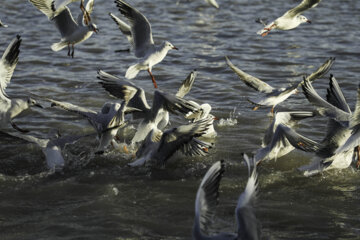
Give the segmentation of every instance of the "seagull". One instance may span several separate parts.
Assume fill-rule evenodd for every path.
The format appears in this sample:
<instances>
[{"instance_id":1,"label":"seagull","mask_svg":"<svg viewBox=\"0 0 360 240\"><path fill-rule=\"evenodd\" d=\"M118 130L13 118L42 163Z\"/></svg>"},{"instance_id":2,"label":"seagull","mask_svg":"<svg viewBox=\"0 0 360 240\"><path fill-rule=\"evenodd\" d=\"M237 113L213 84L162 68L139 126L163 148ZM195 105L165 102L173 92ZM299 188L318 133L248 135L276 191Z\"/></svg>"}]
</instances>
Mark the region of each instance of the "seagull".
<instances>
[{"instance_id":1,"label":"seagull","mask_svg":"<svg viewBox=\"0 0 360 240\"><path fill-rule=\"evenodd\" d=\"M261 93L264 93L264 96L257 97L256 99L248 99L249 102L256 105L252 110L257 110L261 106L272 106L271 112L273 115L275 106L280 103L284 101L289 97L295 93L297 93L297 89L303 82L303 81L298 84L294 84L286 88L276 89L259 79L251 75L244 72L231 63L228 57L225 57L228 65L239 77L246 85L252 88ZM329 71L335 60L336 59L331 57L322 65L314 72L310 75L306 77L309 81L313 81L318 78L320 78Z\"/></svg>"},{"instance_id":2,"label":"seagull","mask_svg":"<svg viewBox=\"0 0 360 240\"><path fill-rule=\"evenodd\" d=\"M135 110L127 107L127 101L123 101L121 105L117 103L106 102L101 109L101 111L97 112L90 109L85 108L74 105L70 103L57 101L52 99L48 99L52 104L52 106L56 106L68 111L76 113L88 119L89 122L94 128L97 132L98 136L100 142L95 153L99 154L103 153L105 149L111 142L116 135L119 129L125 125L124 114L128 112Z\"/></svg>"},{"instance_id":3,"label":"seagull","mask_svg":"<svg viewBox=\"0 0 360 240\"><path fill-rule=\"evenodd\" d=\"M215 162L206 173L197 191L195 203L195 216L192 235L194 240L233 240L237 239L246 240L256 240L260 239L260 227L256 218L254 210L254 205L257 193L257 176L256 165L251 171L249 166L254 165L245 153L244 158L247 163L249 171L249 177L244 192L240 194L235 211L237 229L237 233L226 233L222 232L214 236L208 236L207 234L209 226L213 220L218 203L219 193L219 187L221 179L225 170L225 165L223 160Z\"/></svg>"},{"instance_id":4,"label":"seagull","mask_svg":"<svg viewBox=\"0 0 360 240\"><path fill-rule=\"evenodd\" d=\"M263 37L267 35L272 29L286 30L290 30L295 28L299 26L301 24L307 22L307 23L311 23L311 21L306 18L306 17L300 14L311 8L313 8L317 6L321 0L303 0L299 5L292 9L288 11L283 15L264 27L264 28L257 32L257 34L264 36Z\"/></svg>"},{"instance_id":5,"label":"seagull","mask_svg":"<svg viewBox=\"0 0 360 240\"><path fill-rule=\"evenodd\" d=\"M213 121L217 119L215 116L210 113L212 109L211 105L207 103L202 104L200 105L197 103L193 101L190 101L198 110L191 112L185 115L186 120L187 119L191 119L192 123L193 122L199 121L203 119L210 118L212 119L211 124L207 130L202 136L202 138L215 138L217 135L217 133L214 128Z\"/></svg>"},{"instance_id":6,"label":"seagull","mask_svg":"<svg viewBox=\"0 0 360 240\"><path fill-rule=\"evenodd\" d=\"M1 20L0 21L0 27L8 28L7 27L9 26L4 24L3 24Z\"/></svg>"},{"instance_id":7,"label":"seagull","mask_svg":"<svg viewBox=\"0 0 360 240\"><path fill-rule=\"evenodd\" d=\"M84 137L95 135L93 134L83 135L79 136L68 136L62 137L58 134L50 138L39 138L32 135L21 134L17 133L6 133L10 135L38 145L42 150L42 151L45 156L48 170L53 173L62 171L65 165L65 161L61 152L67 144L73 143Z\"/></svg>"},{"instance_id":8,"label":"seagull","mask_svg":"<svg viewBox=\"0 0 360 240\"><path fill-rule=\"evenodd\" d=\"M18 62L18 58L20 51L19 49L22 41L20 35L17 35L15 39L13 39L5 51L0 61L0 128L6 128L9 122L15 130L23 132L29 132L26 130L24 130L18 127L12 120L22 112L32 106L43 108L34 99L30 98L25 99L15 98L11 98L6 94L5 90L11 79L16 66Z\"/></svg>"},{"instance_id":9,"label":"seagull","mask_svg":"<svg viewBox=\"0 0 360 240\"><path fill-rule=\"evenodd\" d=\"M79 1L79 0L53 0L51 5L54 11L55 11L58 9L64 8L67 5L72 2L74 2ZM80 8L84 16L84 23L87 25L91 22L90 13L88 8L85 8L84 4L84 0L80 0L80 3Z\"/></svg>"},{"instance_id":10,"label":"seagull","mask_svg":"<svg viewBox=\"0 0 360 240\"><path fill-rule=\"evenodd\" d=\"M163 42L161 45L155 45L153 39L152 35L151 26L149 22L145 16L126 2L122 0L114 0L120 12L127 18L129 22L131 27L132 43L136 57L141 58L140 62L136 64L129 67L127 71L125 76L127 79L131 79L135 78L139 71L143 70L147 70L150 75L153 82L155 88L157 88L157 84L153 75L151 71L153 66L159 63L164 59L167 54L169 50L174 49L179 50L168 41Z\"/></svg>"},{"instance_id":11,"label":"seagull","mask_svg":"<svg viewBox=\"0 0 360 240\"><path fill-rule=\"evenodd\" d=\"M57 43L52 44L51 47L53 51L58 51L68 46L68 56L74 57L74 45L84 41L91 37L92 34L98 32L98 28L94 23L90 22L87 25L83 23L85 18L85 14L80 14L77 19L77 21L75 21L71 13L69 8L65 6L55 10L52 6L52 0L29 0L32 4L47 16L50 21L53 21L56 27L59 31L61 35L61 41ZM86 7L86 10L90 15L93 10L94 0L88 0ZM72 45L72 50L70 54L70 45Z\"/></svg>"},{"instance_id":12,"label":"seagull","mask_svg":"<svg viewBox=\"0 0 360 240\"><path fill-rule=\"evenodd\" d=\"M256 164L260 164L263 160L270 160L279 158L287 154L296 148L288 141L290 140L285 137L285 134L292 137L290 141L295 138L297 134L290 128L294 125L295 121L315 116L313 112L303 111L294 111L292 112L279 112L275 113L274 119L267 130L264 137L262 141L262 148L257 150L254 157ZM312 150L315 151L320 147L314 142L308 142L313 144L316 149ZM278 129L278 125L282 125L282 127Z\"/></svg>"},{"instance_id":13,"label":"seagull","mask_svg":"<svg viewBox=\"0 0 360 240\"><path fill-rule=\"evenodd\" d=\"M162 129L166 127L169 121L169 112L173 113L178 112L185 114L192 112L197 111L198 107L191 102L181 98L190 91L192 84L196 76L196 71L189 74L182 84L176 96L171 94L158 91L154 92L152 107L149 106L146 99L144 90L138 87L130 82L125 80L121 80L117 77L100 70L98 73L98 79L102 80L100 83L111 95L121 99L125 97L129 98L128 106L141 110L141 112L135 112L133 115L134 118L142 118L142 120L137 127L137 131L131 141L134 144L143 140L153 128L158 129ZM128 94L132 94L134 97L128 97Z\"/></svg>"},{"instance_id":14,"label":"seagull","mask_svg":"<svg viewBox=\"0 0 360 240\"><path fill-rule=\"evenodd\" d=\"M316 142L299 134L289 127L282 124L278 125L272 141L272 146L278 145L278 151L281 151L281 144L285 142L290 144L295 148L303 151L315 153L311 164L298 168L306 176L312 176L331 169L341 169L349 167L356 158L359 163L359 151L353 148L339 152L335 151L348 140L351 135L351 129L330 117L328 122L326 135L321 142ZM328 90L327 91L327 101L321 98L316 92L312 86L310 81L306 80L302 86L304 93L308 100L320 109L326 108L328 113L333 112L332 116L336 115L335 113L335 109L351 115L351 111L337 82L335 78L331 76ZM288 144L282 144L287 148Z\"/></svg>"},{"instance_id":15,"label":"seagull","mask_svg":"<svg viewBox=\"0 0 360 240\"><path fill-rule=\"evenodd\" d=\"M211 144L195 139L203 134L204 134L210 124L211 119L209 118L186 125L182 125L162 132L161 130L154 128L150 131L136 153L137 159L133 162L127 164L132 167L146 165L165 166L167 161L176 151L181 150L185 155L190 156L199 155L203 156L207 154L210 147L211 149Z\"/></svg>"}]
</instances>

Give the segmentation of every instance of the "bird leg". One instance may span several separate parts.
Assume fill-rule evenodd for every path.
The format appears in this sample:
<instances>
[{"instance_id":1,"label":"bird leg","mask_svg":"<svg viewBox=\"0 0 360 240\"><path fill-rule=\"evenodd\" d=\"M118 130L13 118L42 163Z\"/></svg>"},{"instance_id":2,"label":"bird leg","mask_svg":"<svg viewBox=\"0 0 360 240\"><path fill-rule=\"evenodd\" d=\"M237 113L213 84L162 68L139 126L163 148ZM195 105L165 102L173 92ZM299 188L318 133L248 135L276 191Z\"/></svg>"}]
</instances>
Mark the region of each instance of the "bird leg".
<instances>
[{"instance_id":1,"label":"bird leg","mask_svg":"<svg viewBox=\"0 0 360 240\"><path fill-rule=\"evenodd\" d=\"M269 34L269 32L277 25L273 24L269 27L268 28L264 28L264 30L268 31L263 33L262 32L261 36L264 37Z\"/></svg>"},{"instance_id":2,"label":"bird leg","mask_svg":"<svg viewBox=\"0 0 360 240\"><path fill-rule=\"evenodd\" d=\"M84 17L84 21L85 25L88 25L91 20L90 15L87 11L84 5L84 0L81 0L80 4L80 8L83 13Z\"/></svg>"},{"instance_id":3,"label":"bird leg","mask_svg":"<svg viewBox=\"0 0 360 240\"><path fill-rule=\"evenodd\" d=\"M152 79L152 81L154 85L155 88L157 88L157 84L155 80L155 78L151 72L149 67L148 69L148 72L150 75Z\"/></svg>"},{"instance_id":4,"label":"bird leg","mask_svg":"<svg viewBox=\"0 0 360 240\"><path fill-rule=\"evenodd\" d=\"M255 111L260 108L258 107L260 106L256 106L251 110Z\"/></svg>"},{"instance_id":5,"label":"bird leg","mask_svg":"<svg viewBox=\"0 0 360 240\"><path fill-rule=\"evenodd\" d=\"M70 42L68 45L68 56L70 56Z\"/></svg>"},{"instance_id":6,"label":"bird leg","mask_svg":"<svg viewBox=\"0 0 360 240\"><path fill-rule=\"evenodd\" d=\"M71 55L73 59L74 57L74 42L72 45L72 52Z\"/></svg>"},{"instance_id":7,"label":"bird leg","mask_svg":"<svg viewBox=\"0 0 360 240\"><path fill-rule=\"evenodd\" d=\"M274 116L274 107L272 107L270 113L271 111L272 116Z\"/></svg>"},{"instance_id":8,"label":"bird leg","mask_svg":"<svg viewBox=\"0 0 360 240\"><path fill-rule=\"evenodd\" d=\"M10 122L13 128L18 131L23 133L27 133L30 131L28 130L22 129L17 126L14 122Z\"/></svg>"}]
</instances>

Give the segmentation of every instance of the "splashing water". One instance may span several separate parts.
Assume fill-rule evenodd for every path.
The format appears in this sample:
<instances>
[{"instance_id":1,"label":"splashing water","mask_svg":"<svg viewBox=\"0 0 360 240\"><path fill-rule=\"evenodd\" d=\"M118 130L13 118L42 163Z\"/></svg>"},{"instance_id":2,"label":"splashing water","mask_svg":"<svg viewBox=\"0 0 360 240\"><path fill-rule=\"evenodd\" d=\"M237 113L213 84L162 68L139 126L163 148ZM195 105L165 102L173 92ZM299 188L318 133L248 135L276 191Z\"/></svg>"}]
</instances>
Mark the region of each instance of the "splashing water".
<instances>
[{"instance_id":1,"label":"splashing water","mask_svg":"<svg viewBox=\"0 0 360 240\"><path fill-rule=\"evenodd\" d=\"M236 107L234 107L234 110L229 113L229 118L223 119L222 117L219 121L218 126L233 126L237 124L238 122L236 118Z\"/></svg>"}]
</instances>

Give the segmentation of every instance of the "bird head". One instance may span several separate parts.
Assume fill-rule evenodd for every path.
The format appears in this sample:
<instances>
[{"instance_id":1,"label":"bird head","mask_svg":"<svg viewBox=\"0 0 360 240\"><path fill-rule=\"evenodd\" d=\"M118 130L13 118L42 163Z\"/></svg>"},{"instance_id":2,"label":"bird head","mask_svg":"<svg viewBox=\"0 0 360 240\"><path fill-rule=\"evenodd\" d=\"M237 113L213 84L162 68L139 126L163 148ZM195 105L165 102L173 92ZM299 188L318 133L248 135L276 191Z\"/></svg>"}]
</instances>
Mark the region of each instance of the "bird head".
<instances>
[{"instance_id":1,"label":"bird head","mask_svg":"<svg viewBox=\"0 0 360 240\"><path fill-rule=\"evenodd\" d=\"M35 106L40 108L44 108L33 99L29 97L27 100L28 105L31 106Z\"/></svg>"},{"instance_id":2,"label":"bird head","mask_svg":"<svg viewBox=\"0 0 360 240\"><path fill-rule=\"evenodd\" d=\"M95 24L93 23L89 23L88 27L89 29L89 31L94 31L92 32L98 33L99 31L99 30Z\"/></svg>"},{"instance_id":3,"label":"bird head","mask_svg":"<svg viewBox=\"0 0 360 240\"><path fill-rule=\"evenodd\" d=\"M178 50L178 48L174 46L174 45L167 41L164 43L165 47L165 48L170 49L168 50L173 49Z\"/></svg>"},{"instance_id":4,"label":"bird head","mask_svg":"<svg viewBox=\"0 0 360 240\"><path fill-rule=\"evenodd\" d=\"M310 23L311 25L311 21L304 16L303 15L299 15L298 17L301 23L302 21L302 23L305 22Z\"/></svg>"}]
</instances>

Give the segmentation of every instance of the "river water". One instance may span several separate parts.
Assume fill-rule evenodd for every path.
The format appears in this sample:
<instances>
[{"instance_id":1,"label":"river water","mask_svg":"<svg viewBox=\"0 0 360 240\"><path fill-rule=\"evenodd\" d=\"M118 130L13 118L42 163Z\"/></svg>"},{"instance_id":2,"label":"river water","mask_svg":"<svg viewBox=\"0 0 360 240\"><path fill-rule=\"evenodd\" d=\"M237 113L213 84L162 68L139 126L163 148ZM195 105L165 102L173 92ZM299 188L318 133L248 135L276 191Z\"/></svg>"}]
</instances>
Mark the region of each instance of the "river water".
<instances>
[{"instance_id":1,"label":"river water","mask_svg":"<svg viewBox=\"0 0 360 240\"><path fill-rule=\"evenodd\" d=\"M301 80L303 75L311 73L329 57L337 57L331 73L335 75L352 109L355 105L360 71L359 32L360 0L323 1L305 14L314 24L304 24L295 30L285 32L275 31L263 38L255 33L261 27L254 19L261 17L271 20L297 4L296 0L286 1L255 0L251 1L219 0L220 9L214 9L201 0L183 1L176 5L176 0L158 0L148 1L132 0L131 4L145 14L151 23L155 42L168 40L181 50L170 52L163 62L152 69L161 90L175 93L179 85L191 70L197 68L198 76L187 98L212 105L214 115L222 120L232 117L224 124L214 123L218 136L208 156L191 158L175 155L165 169L149 172L142 169L129 169L126 165L132 158L116 150L110 151L101 156L94 156L93 150L97 145L96 139L86 138L65 148L64 153L67 165L63 175L47 175L44 156L38 146L4 136L0 138L0 240L38 239L191 239L196 190L207 169L217 160L224 159L227 165L220 187L220 201L212 232L235 231L234 211L238 197L245 187L248 174L241 157L242 152L251 153L260 147L262 137L271 120L267 108L254 111L246 98L257 96L256 92L244 85L227 66L224 56L228 56L235 65L276 87L286 86ZM28 2L20 0L1 0L0 19L10 27L0 29L0 45L3 50L18 33L22 36L20 59L7 92L12 97L26 97L29 92L97 110L107 101L116 101L103 90L96 79L96 70L101 69L123 77L127 68L137 61L131 53L114 51L129 48L129 44L109 16L108 11L120 15L112 1L95 1L94 19L101 32L75 47L75 59L67 58L65 49L54 53L50 48L52 43L59 41L59 34L45 16ZM264 163L259 167L259 194L256 207L257 219L262 223L262 239L360 239L359 189L360 173L353 167L339 171L331 171L309 178L303 176L297 169L311 160L311 155L295 151L284 157ZM87 121L75 115L51 108L27 110L14 121L21 127L28 129L39 136L46 136L50 129L59 129L63 135L91 133L92 129ZM321 116L299 122L297 129L306 136L319 141L325 135L326 121ZM301 93L277 106L277 110L309 110L313 109ZM134 81L151 95L154 91L147 72L141 72ZM328 77L315 81L314 86L324 97L328 81ZM124 141L131 139L132 129L128 128L119 134ZM172 127L185 122L180 117L171 117ZM78 2L70 6L76 17L79 12Z\"/></svg>"}]
</instances>

